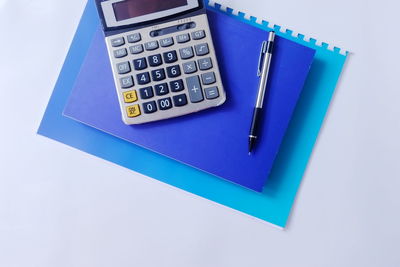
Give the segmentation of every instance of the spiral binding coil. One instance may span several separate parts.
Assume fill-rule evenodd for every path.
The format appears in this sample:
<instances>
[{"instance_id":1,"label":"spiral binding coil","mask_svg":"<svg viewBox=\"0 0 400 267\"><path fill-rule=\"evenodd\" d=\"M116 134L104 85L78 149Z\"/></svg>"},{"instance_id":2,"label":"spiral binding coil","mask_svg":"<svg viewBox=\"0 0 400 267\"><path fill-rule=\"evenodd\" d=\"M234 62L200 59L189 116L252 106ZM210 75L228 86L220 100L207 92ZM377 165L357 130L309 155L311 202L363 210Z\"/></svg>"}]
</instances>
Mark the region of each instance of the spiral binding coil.
<instances>
[{"instance_id":1,"label":"spiral binding coil","mask_svg":"<svg viewBox=\"0 0 400 267\"><path fill-rule=\"evenodd\" d=\"M205 4L213 8L213 9L221 11L231 15L237 16L241 19L246 20L250 22L255 23L264 29L273 30L279 35L283 35L284 36L298 39L318 48L321 47L335 53L345 56L347 56L349 52L340 48L336 47L324 42L320 42L315 39L294 31L280 26L281 25L274 24L264 20L259 19L255 17L247 15L244 13L225 6L211 0L205 0ZM270 25L269 27L270 23L272 27Z\"/></svg>"}]
</instances>

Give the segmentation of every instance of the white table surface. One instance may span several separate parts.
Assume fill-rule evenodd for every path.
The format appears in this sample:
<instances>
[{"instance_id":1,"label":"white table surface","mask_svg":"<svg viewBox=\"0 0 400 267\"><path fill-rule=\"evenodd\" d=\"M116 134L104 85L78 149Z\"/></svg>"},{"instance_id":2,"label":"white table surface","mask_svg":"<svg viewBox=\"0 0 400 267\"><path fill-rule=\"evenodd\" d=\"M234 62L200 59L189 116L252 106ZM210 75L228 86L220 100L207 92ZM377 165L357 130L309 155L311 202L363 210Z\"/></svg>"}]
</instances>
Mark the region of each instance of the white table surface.
<instances>
[{"instance_id":1,"label":"white table surface","mask_svg":"<svg viewBox=\"0 0 400 267\"><path fill-rule=\"evenodd\" d=\"M294 266L299 267L378 266L391 267L400 266L400 159L400 130L399 5L397 0L355 0L351 1L289 0L273 1L251 0L226 0L222 3L353 52L347 63L300 189L287 230L283 231L213 203L35 134L65 57L85 4L85 0L62 1L58 0L0 0L0 252L0 267L40 267L163 266L179 267Z\"/></svg>"}]
</instances>

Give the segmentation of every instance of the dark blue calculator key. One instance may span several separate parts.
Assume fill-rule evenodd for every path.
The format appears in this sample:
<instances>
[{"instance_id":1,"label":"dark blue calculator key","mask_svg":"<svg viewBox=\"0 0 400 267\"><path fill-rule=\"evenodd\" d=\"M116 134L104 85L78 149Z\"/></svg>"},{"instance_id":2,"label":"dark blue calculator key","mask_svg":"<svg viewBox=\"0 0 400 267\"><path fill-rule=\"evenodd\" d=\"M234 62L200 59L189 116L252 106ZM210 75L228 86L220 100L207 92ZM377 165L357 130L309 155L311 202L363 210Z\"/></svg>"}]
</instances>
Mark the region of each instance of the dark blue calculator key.
<instances>
[{"instance_id":1,"label":"dark blue calculator key","mask_svg":"<svg viewBox=\"0 0 400 267\"><path fill-rule=\"evenodd\" d=\"M140 89L139 88L139 92L141 99L148 99L153 97L154 95L153 90L151 86L147 87L144 88Z\"/></svg>"},{"instance_id":2,"label":"dark blue calculator key","mask_svg":"<svg viewBox=\"0 0 400 267\"><path fill-rule=\"evenodd\" d=\"M181 74L180 66L179 65L175 65L173 66L167 67L167 74L169 78L174 78L180 76Z\"/></svg>"},{"instance_id":3,"label":"dark blue calculator key","mask_svg":"<svg viewBox=\"0 0 400 267\"><path fill-rule=\"evenodd\" d=\"M145 43L145 48L147 51L151 51L159 48L159 45L157 41L153 41Z\"/></svg>"},{"instance_id":4,"label":"dark blue calculator key","mask_svg":"<svg viewBox=\"0 0 400 267\"><path fill-rule=\"evenodd\" d=\"M171 81L170 84L170 88L172 92L179 92L183 90L184 90L184 85L183 80L178 80L174 81Z\"/></svg>"},{"instance_id":5,"label":"dark blue calculator key","mask_svg":"<svg viewBox=\"0 0 400 267\"><path fill-rule=\"evenodd\" d=\"M127 50L126 48L119 48L121 49L114 50L114 57L117 58L122 58L128 55Z\"/></svg>"},{"instance_id":6,"label":"dark blue calculator key","mask_svg":"<svg viewBox=\"0 0 400 267\"><path fill-rule=\"evenodd\" d=\"M169 98L159 99L158 101L158 105L161 111L162 110L167 110L173 107L172 105L172 101L171 98L167 97Z\"/></svg>"},{"instance_id":7,"label":"dark blue calculator key","mask_svg":"<svg viewBox=\"0 0 400 267\"><path fill-rule=\"evenodd\" d=\"M168 84L166 83L161 83L163 84L158 84L154 86L155 92L157 96L160 96L168 94L169 92Z\"/></svg>"},{"instance_id":8,"label":"dark blue calculator key","mask_svg":"<svg viewBox=\"0 0 400 267\"><path fill-rule=\"evenodd\" d=\"M176 51L171 51L163 53L163 55L165 63L172 63L177 61L178 59Z\"/></svg>"},{"instance_id":9,"label":"dark blue calculator key","mask_svg":"<svg viewBox=\"0 0 400 267\"><path fill-rule=\"evenodd\" d=\"M143 73L137 74L137 80L139 85L142 85L150 83L151 79L150 81L150 76L149 72L147 72Z\"/></svg>"},{"instance_id":10,"label":"dark blue calculator key","mask_svg":"<svg viewBox=\"0 0 400 267\"><path fill-rule=\"evenodd\" d=\"M125 74L130 72L131 70L129 62L121 62L123 63L119 63L115 66L117 66L117 70L119 74Z\"/></svg>"},{"instance_id":11,"label":"dark blue calculator key","mask_svg":"<svg viewBox=\"0 0 400 267\"><path fill-rule=\"evenodd\" d=\"M143 103L143 107L144 113L149 114L156 112L157 110L156 102L154 101L149 102Z\"/></svg>"},{"instance_id":12,"label":"dark blue calculator key","mask_svg":"<svg viewBox=\"0 0 400 267\"><path fill-rule=\"evenodd\" d=\"M149 65L153 67L161 65L163 62L162 63L162 58L160 54L155 54L157 55L153 55L148 57Z\"/></svg>"},{"instance_id":13,"label":"dark blue calculator key","mask_svg":"<svg viewBox=\"0 0 400 267\"><path fill-rule=\"evenodd\" d=\"M203 91L200 82L199 76L193 76L186 78L186 81L189 93L190 100L192 103L196 103L200 102L204 100Z\"/></svg>"},{"instance_id":14,"label":"dark blue calculator key","mask_svg":"<svg viewBox=\"0 0 400 267\"><path fill-rule=\"evenodd\" d=\"M153 81L160 81L165 79L166 77L164 69L156 69L158 70L154 70L151 72Z\"/></svg>"},{"instance_id":15,"label":"dark blue calculator key","mask_svg":"<svg viewBox=\"0 0 400 267\"><path fill-rule=\"evenodd\" d=\"M111 44L113 47L117 47L121 46L125 44L125 41L123 37L117 37L119 38L115 38L111 40Z\"/></svg>"},{"instance_id":16,"label":"dark blue calculator key","mask_svg":"<svg viewBox=\"0 0 400 267\"><path fill-rule=\"evenodd\" d=\"M185 94L179 94L181 95L177 95L173 96L174 105L177 107L179 107L187 105L188 101L187 103L187 98Z\"/></svg>"},{"instance_id":17,"label":"dark blue calculator key","mask_svg":"<svg viewBox=\"0 0 400 267\"><path fill-rule=\"evenodd\" d=\"M146 58L142 57L144 58L141 58L133 60L134 68L136 70L142 70L147 68L147 65Z\"/></svg>"}]
</instances>

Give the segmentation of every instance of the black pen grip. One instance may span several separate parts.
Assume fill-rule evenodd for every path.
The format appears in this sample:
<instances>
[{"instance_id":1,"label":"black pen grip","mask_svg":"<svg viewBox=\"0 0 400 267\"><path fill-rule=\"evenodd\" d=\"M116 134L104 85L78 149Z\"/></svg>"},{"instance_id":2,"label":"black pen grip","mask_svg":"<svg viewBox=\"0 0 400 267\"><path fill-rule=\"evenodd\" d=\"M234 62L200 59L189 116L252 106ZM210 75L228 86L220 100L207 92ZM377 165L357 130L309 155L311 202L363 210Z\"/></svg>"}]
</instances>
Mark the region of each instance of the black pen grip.
<instances>
[{"instance_id":1,"label":"black pen grip","mask_svg":"<svg viewBox=\"0 0 400 267\"><path fill-rule=\"evenodd\" d=\"M253 115L253 117L250 132L250 136L258 137L257 136L258 134L258 130L261 122L262 112L262 108L254 108Z\"/></svg>"}]
</instances>

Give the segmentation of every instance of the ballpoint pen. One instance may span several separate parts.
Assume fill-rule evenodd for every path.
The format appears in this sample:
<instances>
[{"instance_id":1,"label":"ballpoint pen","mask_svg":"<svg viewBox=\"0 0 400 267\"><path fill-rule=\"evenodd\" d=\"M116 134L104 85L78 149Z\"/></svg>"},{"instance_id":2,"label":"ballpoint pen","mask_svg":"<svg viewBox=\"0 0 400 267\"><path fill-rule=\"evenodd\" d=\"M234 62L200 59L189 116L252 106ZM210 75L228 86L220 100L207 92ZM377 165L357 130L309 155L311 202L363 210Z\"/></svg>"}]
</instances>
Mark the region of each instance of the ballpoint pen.
<instances>
[{"instance_id":1,"label":"ballpoint pen","mask_svg":"<svg viewBox=\"0 0 400 267\"><path fill-rule=\"evenodd\" d=\"M275 38L275 34L272 30L270 33L269 31L268 41L264 41L262 45L259 61L258 70L257 76L260 77L259 87L258 92L256 104L254 108L252 121L250 130L249 139L249 155L250 155L255 146L258 135L258 131L262 120L262 113L265 95L267 83L268 80L271 61Z\"/></svg>"}]
</instances>

